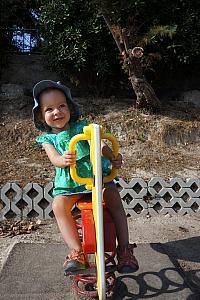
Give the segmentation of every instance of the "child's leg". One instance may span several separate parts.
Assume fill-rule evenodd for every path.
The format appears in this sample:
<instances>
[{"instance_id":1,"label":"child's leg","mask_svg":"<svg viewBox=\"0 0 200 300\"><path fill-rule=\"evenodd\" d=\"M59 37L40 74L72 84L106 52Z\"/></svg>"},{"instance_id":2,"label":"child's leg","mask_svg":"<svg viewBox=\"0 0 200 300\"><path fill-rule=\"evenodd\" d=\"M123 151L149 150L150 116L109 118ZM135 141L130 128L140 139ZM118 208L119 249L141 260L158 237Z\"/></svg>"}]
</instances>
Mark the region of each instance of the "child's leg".
<instances>
[{"instance_id":1,"label":"child's leg","mask_svg":"<svg viewBox=\"0 0 200 300\"><path fill-rule=\"evenodd\" d=\"M127 220L125 212L122 203L121 198L116 186L112 185L113 186L107 186L104 190L103 197L107 207L111 214L114 222L115 224L117 237L118 243L120 247L127 246L129 242L128 229Z\"/></svg>"},{"instance_id":2,"label":"child's leg","mask_svg":"<svg viewBox=\"0 0 200 300\"><path fill-rule=\"evenodd\" d=\"M70 254L68 254L64 263L64 270L65 276L71 272L80 271L78 270L84 269L88 267L88 262L87 258L83 252L80 240L78 235L78 231L76 227L76 224L72 216L71 211L72 207L78 200L82 198L82 195L63 196L62 195L56 196L54 200L52 205L55 216L60 230L62 235L65 242L71 250Z\"/></svg>"},{"instance_id":3,"label":"child's leg","mask_svg":"<svg viewBox=\"0 0 200 300\"><path fill-rule=\"evenodd\" d=\"M111 186L107 186L104 191L104 199L106 203L106 205L112 216L113 220L115 224L116 231L118 242L117 252L118 266L118 272L121 273L128 273L137 271L139 267L136 259L133 252L134 245L129 244L128 228L126 215L121 201L121 198L117 189L115 185Z\"/></svg>"},{"instance_id":4,"label":"child's leg","mask_svg":"<svg viewBox=\"0 0 200 300\"><path fill-rule=\"evenodd\" d=\"M79 195L65 196L60 195L55 197L52 206L54 214L58 224L58 226L65 242L71 250L72 249L76 250L80 250L82 249L81 244L75 222L72 216L71 211L72 207L76 201L77 202L82 196L83 195Z\"/></svg>"}]
</instances>

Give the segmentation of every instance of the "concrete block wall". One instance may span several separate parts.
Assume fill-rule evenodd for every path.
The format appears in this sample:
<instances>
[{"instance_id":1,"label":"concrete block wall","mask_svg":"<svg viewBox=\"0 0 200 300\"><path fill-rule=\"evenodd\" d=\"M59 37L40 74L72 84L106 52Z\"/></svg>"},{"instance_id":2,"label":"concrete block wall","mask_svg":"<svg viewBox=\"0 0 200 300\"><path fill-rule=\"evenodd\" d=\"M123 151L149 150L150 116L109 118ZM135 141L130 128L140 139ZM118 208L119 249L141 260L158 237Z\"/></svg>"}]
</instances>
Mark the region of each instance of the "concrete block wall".
<instances>
[{"instance_id":1,"label":"concrete block wall","mask_svg":"<svg viewBox=\"0 0 200 300\"><path fill-rule=\"evenodd\" d=\"M200 179L196 178L191 178L184 180L180 178L173 178L166 180L160 177L153 177L147 181L141 178L134 178L128 183L121 178L116 183L118 187L127 216L137 217L149 215L152 216L169 214L172 215L196 214L200 213ZM13 182L14 183L7 183L0 188L0 220L12 218L21 219L38 217L37 218L51 219L54 216L52 210L51 204L53 200L51 193L53 186L52 181L43 187L36 183L29 183L24 187L20 187L17 183Z\"/></svg>"}]
</instances>

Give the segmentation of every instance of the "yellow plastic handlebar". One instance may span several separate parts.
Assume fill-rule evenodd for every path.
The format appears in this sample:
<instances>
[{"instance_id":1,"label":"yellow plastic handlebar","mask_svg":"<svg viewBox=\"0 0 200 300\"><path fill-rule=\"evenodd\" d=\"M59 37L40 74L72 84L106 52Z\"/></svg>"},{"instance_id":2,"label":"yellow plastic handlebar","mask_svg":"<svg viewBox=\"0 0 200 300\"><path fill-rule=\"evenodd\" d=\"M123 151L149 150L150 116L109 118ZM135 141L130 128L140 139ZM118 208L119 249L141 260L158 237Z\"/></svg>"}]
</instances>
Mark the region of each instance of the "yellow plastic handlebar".
<instances>
[{"instance_id":1,"label":"yellow plastic handlebar","mask_svg":"<svg viewBox=\"0 0 200 300\"><path fill-rule=\"evenodd\" d=\"M93 182L93 178L84 178L77 175L76 168L76 163L72 165L70 165L70 172L72 179L79 183L87 185L86 186L86 188L91 189L90 186L92 186ZM86 134L85 133L83 134L78 134L71 139L69 145L69 150L71 151L75 151L76 149L75 147L76 143L82 140L89 140L90 138L91 137Z\"/></svg>"},{"instance_id":2,"label":"yellow plastic handlebar","mask_svg":"<svg viewBox=\"0 0 200 300\"><path fill-rule=\"evenodd\" d=\"M90 126L85 126L83 130L84 134L78 134L71 139L69 145L69 150L71 151L75 151L76 149L76 143L82 140L91 140L91 132L93 128L93 124L88 125ZM70 173L73 180L82 184L85 184L87 189L92 189L92 187L94 183L94 179L92 178L84 178L77 175L76 168L76 164L72 165L70 165ZM102 127L101 129L101 139L106 139L111 141L114 154L116 158L118 154L118 149L119 149L117 140L116 139L112 134L108 133L103 133ZM117 175L117 169L113 167L110 175L103 178L103 182L109 182L113 180ZM91 143L90 147L93 147L92 140ZM92 161L93 166L95 162ZM93 159L92 156L91 159Z\"/></svg>"},{"instance_id":3,"label":"yellow plastic handlebar","mask_svg":"<svg viewBox=\"0 0 200 300\"><path fill-rule=\"evenodd\" d=\"M118 143L116 139L112 134L108 133L103 133L101 137L102 139L106 139L111 141L112 145L113 153L116 158L118 156L119 148ZM113 167L112 166L111 174L103 178L103 183L109 182L113 180L117 175L117 170L118 172L117 168Z\"/></svg>"}]
</instances>

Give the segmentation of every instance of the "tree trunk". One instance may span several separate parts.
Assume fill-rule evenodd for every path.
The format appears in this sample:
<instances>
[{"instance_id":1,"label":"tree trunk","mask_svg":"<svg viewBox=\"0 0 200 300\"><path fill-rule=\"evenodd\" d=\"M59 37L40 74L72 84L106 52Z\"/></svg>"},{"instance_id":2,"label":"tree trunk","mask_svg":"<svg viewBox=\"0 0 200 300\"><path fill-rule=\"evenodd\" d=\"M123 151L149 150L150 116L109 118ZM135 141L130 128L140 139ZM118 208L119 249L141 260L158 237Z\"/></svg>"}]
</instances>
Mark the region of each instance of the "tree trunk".
<instances>
[{"instance_id":1,"label":"tree trunk","mask_svg":"<svg viewBox=\"0 0 200 300\"><path fill-rule=\"evenodd\" d=\"M156 108L160 107L160 102L151 86L144 77L142 68L140 60L140 57L136 57L132 55L131 50L129 46L129 38L126 29L122 29L120 25L113 22L108 15L102 14L105 22L111 32L117 46L122 57L124 69L128 70L129 78L131 82L132 86L137 98L136 103L136 107L140 108L145 107L151 107ZM143 49L139 47L135 48Z\"/></svg>"},{"instance_id":2,"label":"tree trunk","mask_svg":"<svg viewBox=\"0 0 200 300\"><path fill-rule=\"evenodd\" d=\"M129 57L128 62L129 79L131 82L132 86L137 98L136 103L136 107L141 108L147 107L158 108L160 107L160 102L150 84L148 83L143 74L142 65L141 67L140 59L135 57Z\"/></svg>"}]
</instances>

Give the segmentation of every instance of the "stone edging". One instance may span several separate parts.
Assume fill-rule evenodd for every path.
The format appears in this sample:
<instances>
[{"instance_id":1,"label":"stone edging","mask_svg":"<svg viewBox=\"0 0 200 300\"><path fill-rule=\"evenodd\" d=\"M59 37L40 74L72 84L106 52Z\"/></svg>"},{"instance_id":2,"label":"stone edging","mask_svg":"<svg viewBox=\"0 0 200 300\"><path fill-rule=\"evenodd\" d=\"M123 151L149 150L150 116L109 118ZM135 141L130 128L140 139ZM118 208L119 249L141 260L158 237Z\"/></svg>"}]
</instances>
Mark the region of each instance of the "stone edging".
<instances>
[{"instance_id":1,"label":"stone edging","mask_svg":"<svg viewBox=\"0 0 200 300\"><path fill-rule=\"evenodd\" d=\"M173 178L166 180L160 177L154 177L148 180L145 180L141 178L134 178L128 183L121 178L116 182L120 192L124 207L128 216L136 217L149 215L151 216L168 214L173 215L195 214L200 213L200 180L197 178L189 178L185 180L178 178ZM41 218L48 219L53 217L51 205L53 199L50 194L54 184L51 182L44 186L42 186L36 183L28 183L24 188L20 187L17 183L13 182L14 183L7 183L0 188L0 220L8 219L12 217L17 219L32 218L36 217Z\"/></svg>"}]
</instances>

